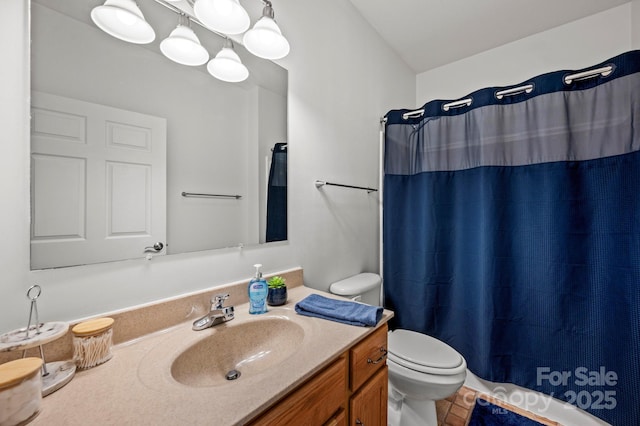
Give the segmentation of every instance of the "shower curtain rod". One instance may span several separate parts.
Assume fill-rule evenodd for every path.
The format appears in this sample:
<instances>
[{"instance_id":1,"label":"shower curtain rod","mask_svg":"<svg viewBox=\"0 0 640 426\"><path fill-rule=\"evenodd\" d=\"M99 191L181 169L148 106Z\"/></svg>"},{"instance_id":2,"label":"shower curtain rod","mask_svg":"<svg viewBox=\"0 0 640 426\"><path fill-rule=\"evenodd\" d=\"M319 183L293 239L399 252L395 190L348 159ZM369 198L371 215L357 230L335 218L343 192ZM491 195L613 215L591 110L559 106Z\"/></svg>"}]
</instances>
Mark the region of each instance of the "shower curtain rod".
<instances>
[{"instance_id":1,"label":"shower curtain rod","mask_svg":"<svg viewBox=\"0 0 640 426\"><path fill-rule=\"evenodd\" d=\"M613 65L609 65L604 67L577 73L565 76L563 80L565 84L571 84L575 80L581 80L591 78L600 75L603 77L607 77L612 73L614 69Z\"/></svg>"},{"instance_id":2,"label":"shower curtain rod","mask_svg":"<svg viewBox=\"0 0 640 426\"><path fill-rule=\"evenodd\" d=\"M568 75L564 76L563 80L565 84L570 84L576 80L583 80L599 76L606 77L613 73L614 69L614 65L607 65L607 66ZM530 83L525 85L499 91L494 94L497 99L501 99L505 96L523 93L530 93L534 90L534 85ZM443 105L442 109L446 111L452 108L471 105L472 101L472 98L466 98L461 100L451 102ZM419 117L424 114L424 108L403 113L402 118L405 119Z\"/></svg>"},{"instance_id":3,"label":"shower curtain rod","mask_svg":"<svg viewBox=\"0 0 640 426\"><path fill-rule=\"evenodd\" d=\"M526 93L528 94L532 92L534 88L534 84L527 84L520 86L516 87L495 92L494 96L499 100L506 96L518 94L522 93Z\"/></svg>"},{"instance_id":4,"label":"shower curtain rod","mask_svg":"<svg viewBox=\"0 0 640 426\"><path fill-rule=\"evenodd\" d=\"M450 102L441 106L444 111L448 111L452 108L457 108L465 106L470 106L473 102L472 98L467 98L459 100ZM402 118L406 120L406 119L411 118L422 116L424 113L424 108L416 110L407 112L402 115Z\"/></svg>"},{"instance_id":5,"label":"shower curtain rod","mask_svg":"<svg viewBox=\"0 0 640 426\"><path fill-rule=\"evenodd\" d=\"M326 185L329 186L335 186L348 188L365 190L369 193L372 192L376 192L379 190L377 189L371 188L358 186L348 185L344 184L334 183L318 180L316 180L315 183L316 188L320 189L319 188Z\"/></svg>"}]
</instances>

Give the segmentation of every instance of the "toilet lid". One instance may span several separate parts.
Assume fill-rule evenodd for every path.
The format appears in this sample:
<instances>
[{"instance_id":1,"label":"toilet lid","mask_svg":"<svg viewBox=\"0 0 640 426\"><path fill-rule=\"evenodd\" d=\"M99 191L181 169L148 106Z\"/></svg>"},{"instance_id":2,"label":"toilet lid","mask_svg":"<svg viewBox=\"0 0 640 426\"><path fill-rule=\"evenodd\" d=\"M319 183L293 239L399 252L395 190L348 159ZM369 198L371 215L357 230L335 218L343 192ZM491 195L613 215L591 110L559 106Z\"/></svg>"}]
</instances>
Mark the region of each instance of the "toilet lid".
<instances>
[{"instance_id":1,"label":"toilet lid","mask_svg":"<svg viewBox=\"0 0 640 426\"><path fill-rule=\"evenodd\" d=\"M403 364L408 363L418 366L427 367L438 369L453 369L460 366L464 362L462 356L452 348L446 344L432 337L419 333L407 330L398 329L388 333L388 343L389 353L396 359Z\"/></svg>"}]
</instances>

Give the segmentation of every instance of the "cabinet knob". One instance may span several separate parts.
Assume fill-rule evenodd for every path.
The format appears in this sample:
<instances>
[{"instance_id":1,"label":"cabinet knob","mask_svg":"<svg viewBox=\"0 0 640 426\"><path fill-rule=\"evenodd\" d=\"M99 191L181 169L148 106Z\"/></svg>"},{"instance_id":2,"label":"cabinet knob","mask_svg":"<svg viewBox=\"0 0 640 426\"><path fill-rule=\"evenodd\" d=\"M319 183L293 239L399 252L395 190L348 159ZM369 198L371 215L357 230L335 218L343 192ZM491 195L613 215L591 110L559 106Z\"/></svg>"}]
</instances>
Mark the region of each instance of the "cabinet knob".
<instances>
[{"instance_id":1,"label":"cabinet knob","mask_svg":"<svg viewBox=\"0 0 640 426\"><path fill-rule=\"evenodd\" d=\"M370 358L367 358L367 363L370 364L374 364L374 365L379 363L382 362L387 355L387 351L384 347L380 347L380 352L383 354L376 360L375 361Z\"/></svg>"},{"instance_id":2,"label":"cabinet knob","mask_svg":"<svg viewBox=\"0 0 640 426\"><path fill-rule=\"evenodd\" d=\"M364 426L364 423L361 422L360 419L356 419L355 423L357 424L355 425L360 425Z\"/></svg>"}]
</instances>

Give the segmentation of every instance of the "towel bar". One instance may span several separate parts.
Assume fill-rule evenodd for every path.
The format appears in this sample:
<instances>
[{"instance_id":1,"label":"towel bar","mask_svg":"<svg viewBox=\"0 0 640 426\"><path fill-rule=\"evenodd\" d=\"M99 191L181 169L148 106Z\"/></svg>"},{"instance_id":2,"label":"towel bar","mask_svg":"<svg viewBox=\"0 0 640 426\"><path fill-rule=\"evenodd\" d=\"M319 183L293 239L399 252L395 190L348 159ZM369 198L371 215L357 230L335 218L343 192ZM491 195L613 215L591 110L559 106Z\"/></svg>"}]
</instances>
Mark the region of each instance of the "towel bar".
<instances>
[{"instance_id":1,"label":"towel bar","mask_svg":"<svg viewBox=\"0 0 640 426\"><path fill-rule=\"evenodd\" d=\"M217 194L195 193L183 192L180 194L184 197L198 197L219 198L229 198L240 199L243 197L240 195L233 195Z\"/></svg>"}]
</instances>

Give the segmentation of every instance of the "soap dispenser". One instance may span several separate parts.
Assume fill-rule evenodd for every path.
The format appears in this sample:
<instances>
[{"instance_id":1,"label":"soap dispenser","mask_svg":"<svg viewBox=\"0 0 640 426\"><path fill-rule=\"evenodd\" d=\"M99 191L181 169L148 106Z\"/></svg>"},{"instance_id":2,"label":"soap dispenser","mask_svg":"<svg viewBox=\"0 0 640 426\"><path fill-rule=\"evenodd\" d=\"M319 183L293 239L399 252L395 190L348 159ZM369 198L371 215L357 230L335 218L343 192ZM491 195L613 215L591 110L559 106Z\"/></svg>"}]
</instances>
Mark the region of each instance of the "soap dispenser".
<instances>
[{"instance_id":1,"label":"soap dispenser","mask_svg":"<svg viewBox=\"0 0 640 426\"><path fill-rule=\"evenodd\" d=\"M262 314L267 312L267 300L268 288L267 283L262 276L260 269L263 265L259 264L255 264L254 266L256 270L254 278L250 280L248 289L249 299L249 306L250 304L249 313L252 314Z\"/></svg>"}]
</instances>

